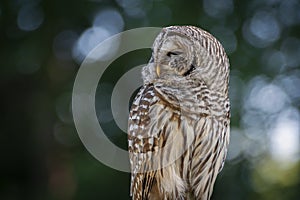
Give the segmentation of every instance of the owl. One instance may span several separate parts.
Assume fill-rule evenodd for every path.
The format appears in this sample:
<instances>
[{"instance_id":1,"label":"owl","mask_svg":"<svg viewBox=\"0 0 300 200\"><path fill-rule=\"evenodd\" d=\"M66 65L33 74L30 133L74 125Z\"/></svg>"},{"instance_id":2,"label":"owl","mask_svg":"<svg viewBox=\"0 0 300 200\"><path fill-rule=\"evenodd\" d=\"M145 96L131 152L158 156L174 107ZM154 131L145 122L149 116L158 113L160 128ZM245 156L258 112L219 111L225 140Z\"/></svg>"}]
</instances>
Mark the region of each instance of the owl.
<instances>
[{"instance_id":1,"label":"owl","mask_svg":"<svg viewBox=\"0 0 300 200\"><path fill-rule=\"evenodd\" d=\"M130 194L134 200L191 199L207 200L211 197L215 180L223 166L229 141L230 121L230 107L228 94L229 74L229 61L224 49L218 40L206 31L193 26L171 26L162 29L154 41L152 57L147 65L142 70L143 85L135 97L131 107L128 125L128 146L131 169L131 183Z\"/></svg>"}]
</instances>

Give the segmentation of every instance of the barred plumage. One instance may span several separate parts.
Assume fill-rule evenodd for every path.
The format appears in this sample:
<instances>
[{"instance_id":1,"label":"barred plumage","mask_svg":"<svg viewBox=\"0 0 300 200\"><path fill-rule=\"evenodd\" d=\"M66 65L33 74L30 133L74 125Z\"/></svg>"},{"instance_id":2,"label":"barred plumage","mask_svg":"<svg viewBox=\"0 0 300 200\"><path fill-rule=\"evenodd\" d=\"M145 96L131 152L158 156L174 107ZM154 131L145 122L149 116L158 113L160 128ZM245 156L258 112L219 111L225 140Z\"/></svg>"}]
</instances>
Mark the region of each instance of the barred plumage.
<instances>
[{"instance_id":1,"label":"barred plumage","mask_svg":"<svg viewBox=\"0 0 300 200\"><path fill-rule=\"evenodd\" d=\"M218 173L222 168L226 155L229 138L230 109L228 96L229 64L225 51L219 42L211 35L202 29L191 26L172 26L163 29L156 39L153 45L153 55L148 65L144 67L142 73L144 84L137 95L131 108L128 129L128 141L132 171L130 192L134 200L147 199L209 199L212 193L214 183Z\"/></svg>"}]
</instances>

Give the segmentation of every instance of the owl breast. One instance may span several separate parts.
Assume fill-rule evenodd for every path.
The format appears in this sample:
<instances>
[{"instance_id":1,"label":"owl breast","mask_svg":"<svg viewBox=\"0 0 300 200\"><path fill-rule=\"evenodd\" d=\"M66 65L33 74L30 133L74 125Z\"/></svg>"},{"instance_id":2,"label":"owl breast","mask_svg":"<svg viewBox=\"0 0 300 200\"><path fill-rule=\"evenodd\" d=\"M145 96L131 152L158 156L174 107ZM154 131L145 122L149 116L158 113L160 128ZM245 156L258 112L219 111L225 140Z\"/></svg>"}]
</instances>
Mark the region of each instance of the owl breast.
<instances>
[{"instance_id":1,"label":"owl breast","mask_svg":"<svg viewBox=\"0 0 300 200\"><path fill-rule=\"evenodd\" d=\"M218 111L222 106L223 101L218 98L211 98L211 93L204 83L189 80L185 84L171 83L167 84L157 81L156 83L147 85L142 88L133 103L129 120L129 150L131 153L131 165L134 166L132 173L132 179L131 194L143 197L153 194L152 190L160 191L156 194L163 194L167 193L170 198L180 197L184 199L190 193L202 194L204 196L209 197L212 191L212 186L218 172L221 168L226 154L225 148L228 142L226 134L228 128L223 125L230 122L223 113ZM147 192L144 187L144 180L148 180L151 185ZM183 87L189 87L189 89Z\"/></svg>"}]
</instances>

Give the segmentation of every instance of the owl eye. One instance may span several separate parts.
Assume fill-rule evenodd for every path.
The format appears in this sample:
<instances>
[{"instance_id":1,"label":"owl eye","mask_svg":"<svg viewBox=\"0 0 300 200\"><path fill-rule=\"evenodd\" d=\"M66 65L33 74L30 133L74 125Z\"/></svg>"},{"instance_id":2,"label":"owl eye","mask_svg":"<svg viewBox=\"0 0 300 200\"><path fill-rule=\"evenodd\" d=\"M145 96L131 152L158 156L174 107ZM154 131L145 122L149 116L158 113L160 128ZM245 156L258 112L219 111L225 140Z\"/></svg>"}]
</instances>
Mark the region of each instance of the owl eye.
<instances>
[{"instance_id":1,"label":"owl eye","mask_svg":"<svg viewBox=\"0 0 300 200\"><path fill-rule=\"evenodd\" d=\"M171 52L171 51L167 53L167 56L170 57L173 55L179 55L179 53L177 52Z\"/></svg>"}]
</instances>

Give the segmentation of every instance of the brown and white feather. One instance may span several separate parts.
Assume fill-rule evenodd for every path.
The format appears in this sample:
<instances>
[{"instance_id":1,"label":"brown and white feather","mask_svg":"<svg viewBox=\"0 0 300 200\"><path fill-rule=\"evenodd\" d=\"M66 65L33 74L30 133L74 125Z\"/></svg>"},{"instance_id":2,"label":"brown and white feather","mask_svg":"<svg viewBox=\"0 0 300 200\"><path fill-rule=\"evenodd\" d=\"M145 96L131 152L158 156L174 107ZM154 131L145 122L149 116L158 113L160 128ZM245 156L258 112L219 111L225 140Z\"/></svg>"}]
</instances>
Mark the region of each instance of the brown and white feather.
<instances>
[{"instance_id":1,"label":"brown and white feather","mask_svg":"<svg viewBox=\"0 0 300 200\"><path fill-rule=\"evenodd\" d=\"M163 29L156 39L153 45L153 62L149 63L142 71L144 83L133 102L130 113L128 127L128 143L131 168L132 172L130 194L134 200L155 199L210 199L216 178L223 166L229 141L230 109L228 93L229 67L228 59L222 46L211 34L199 28L191 26L172 26ZM169 56L167 53L174 49L179 49L181 55ZM161 75L157 74L155 70L158 65L165 69Z\"/></svg>"}]
</instances>

